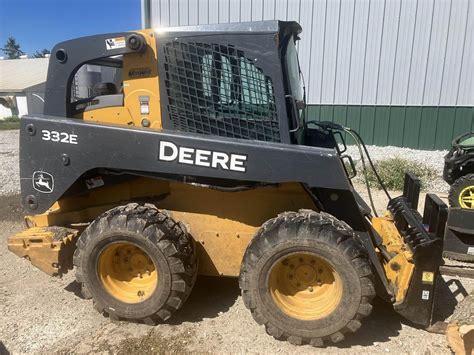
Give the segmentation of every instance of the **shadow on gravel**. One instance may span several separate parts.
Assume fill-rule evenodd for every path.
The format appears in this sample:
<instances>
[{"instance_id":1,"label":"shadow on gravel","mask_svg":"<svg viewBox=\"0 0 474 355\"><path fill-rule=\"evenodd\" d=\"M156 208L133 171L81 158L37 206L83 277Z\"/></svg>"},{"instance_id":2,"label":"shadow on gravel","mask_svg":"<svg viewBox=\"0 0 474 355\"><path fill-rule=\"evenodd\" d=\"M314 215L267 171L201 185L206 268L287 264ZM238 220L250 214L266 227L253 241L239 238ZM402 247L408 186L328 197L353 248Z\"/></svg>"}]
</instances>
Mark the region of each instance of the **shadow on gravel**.
<instances>
[{"instance_id":1,"label":"shadow on gravel","mask_svg":"<svg viewBox=\"0 0 474 355\"><path fill-rule=\"evenodd\" d=\"M334 348L350 348L357 345L362 346L366 346L373 345L375 342L380 343L388 342L394 337L398 336L401 329L402 317L395 312L392 305L376 297L373 302L373 309L371 315L362 321L362 327L355 333L346 334L346 339L343 341L334 345Z\"/></svg>"},{"instance_id":2,"label":"shadow on gravel","mask_svg":"<svg viewBox=\"0 0 474 355\"><path fill-rule=\"evenodd\" d=\"M21 204L21 194L16 194L18 195L0 196L0 219L7 221L22 221L24 214L24 210Z\"/></svg>"},{"instance_id":3,"label":"shadow on gravel","mask_svg":"<svg viewBox=\"0 0 474 355\"><path fill-rule=\"evenodd\" d=\"M464 287L459 279L453 278L446 282L442 277L438 277L436 287L433 315L433 323L437 321L443 321L451 315L452 315L458 302L459 301L455 298L459 295L463 295L462 299L468 295L467 291Z\"/></svg>"},{"instance_id":4,"label":"shadow on gravel","mask_svg":"<svg viewBox=\"0 0 474 355\"><path fill-rule=\"evenodd\" d=\"M78 282L74 280L74 281L67 285L64 289L66 291L74 293L74 295L80 298L83 298L81 291L81 286Z\"/></svg>"},{"instance_id":5,"label":"shadow on gravel","mask_svg":"<svg viewBox=\"0 0 474 355\"><path fill-rule=\"evenodd\" d=\"M237 278L216 277L200 276L197 280L189 299L185 303L182 309L169 320L169 324L178 325L184 322L195 322L200 321L205 318L214 318L218 316L220 312L225 312L233 305L240 294Z\"/></svg>"},{"instance_id":6,"label":"shadow on gravel","mask_svg":"<svg viewBox=\"0 0 474 355\"><path fill-rule=\"evenodd\" d=\"M238 278L215 277L199 276L191 294L181 310L165 323L172 325L178 325L184 322L195 322L200 321L205 318L214 318L218 316L220 312L226 312L233 305L240 294L240 290L238 286ZM83 298L81 292L81 286L78 282L73 281L64 288L67 291L72 293L79 298Z\"/></svg>"},{"instance_id":7,"label":"shadow on gravel","mask_svg":"<svg viewBox=\"0 0 474 355\"><path fill-rule=\"evenodd\" d=\"M10 353L5 346L1 340L0 342L0 355L9 355Z\"/></svg>"}]
</instances>

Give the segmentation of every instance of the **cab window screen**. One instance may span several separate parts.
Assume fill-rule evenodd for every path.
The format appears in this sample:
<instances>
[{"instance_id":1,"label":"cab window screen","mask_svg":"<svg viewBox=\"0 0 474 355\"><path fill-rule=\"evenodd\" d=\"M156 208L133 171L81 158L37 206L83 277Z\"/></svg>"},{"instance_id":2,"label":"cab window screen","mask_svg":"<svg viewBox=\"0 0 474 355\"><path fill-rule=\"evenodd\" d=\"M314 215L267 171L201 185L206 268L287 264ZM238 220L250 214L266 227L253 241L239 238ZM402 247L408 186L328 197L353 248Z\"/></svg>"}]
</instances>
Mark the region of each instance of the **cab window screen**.
<instances>
[{"instance_id":1,"label":"cab window screen","mask_svg":"<svg viewBox=\"0 0 474 355\"><path fill-rule=\"evenodd\" d=\"M164 48L165 58L165 82L168 99L168 107L169 118L173 126L177 130L216 135L228 137L280 142L279 128L272 82L253 61L245 57L244 52L239 50L232 46L225 46L218 44L173 41L165 44Z\"/></svg>"}]
</instances>

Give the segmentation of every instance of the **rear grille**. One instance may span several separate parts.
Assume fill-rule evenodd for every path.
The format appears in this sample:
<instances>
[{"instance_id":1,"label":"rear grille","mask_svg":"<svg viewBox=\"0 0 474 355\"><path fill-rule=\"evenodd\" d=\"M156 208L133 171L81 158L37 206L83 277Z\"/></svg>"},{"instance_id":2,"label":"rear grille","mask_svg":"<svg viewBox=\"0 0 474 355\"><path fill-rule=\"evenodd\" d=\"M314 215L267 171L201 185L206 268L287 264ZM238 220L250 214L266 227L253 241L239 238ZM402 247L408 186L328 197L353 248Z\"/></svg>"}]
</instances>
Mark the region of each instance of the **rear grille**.
<instances>
[{"instance_id":1,"label":"rear grille","mask_svg":"<svg viewBox=\"0 0 474 355\"><path fill-rule=\"evenodd\" d=\"M244 52L228 45L175 41L171 41L164 44L165 72L165 83L168 100L167 108L170 120L175 130L228 137L278 142L280 141L279 127L272 81L255 65L254 61L245 57Z\"/></svg>"}]
</instances>

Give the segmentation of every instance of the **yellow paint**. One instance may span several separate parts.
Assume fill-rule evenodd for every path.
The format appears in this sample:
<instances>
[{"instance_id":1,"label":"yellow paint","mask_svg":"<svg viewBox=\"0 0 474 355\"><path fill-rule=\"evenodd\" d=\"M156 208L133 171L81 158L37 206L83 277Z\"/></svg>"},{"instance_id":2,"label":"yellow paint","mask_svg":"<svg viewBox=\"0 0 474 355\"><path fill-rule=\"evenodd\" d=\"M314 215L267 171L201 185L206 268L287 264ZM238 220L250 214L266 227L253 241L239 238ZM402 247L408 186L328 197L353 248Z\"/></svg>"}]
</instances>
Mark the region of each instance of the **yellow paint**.
<instances>
[{"instance_id":1,"label":"yellow paint","mask_svg":"<svg viewBox=\"0 0 474 355\"><path fill-rule=\"evenodd\" d=\"M463 189L459 195L459 204L461 208L466 209L474 209L474 184Z\"/></svg>"},{"instance_id":2,"label":"yellow paint","mask_svg":"<svg viewBox=\"0 0 474 355\"><path fill-rule=\"evenodd\" d=\"M52 275L57 275L64 271L62 268L67 269L72 268L72 258L75 247L75 243L79 231L75 229L69 229L58 227L33 227L9 237L7 243L9 250L18 256L26 258L35 266L46 273Z\"/></svg>"},{"instance_id":3,"label":"yellow paint","mask_svg":"<svg viewBox=\"0 0 474 355\"><path fill-rule=\"evenodd\" d=\"M162 127L158 70L156 42L153 30L140 30L135 32L142 33L147 43L146 50L142 53L129 53L123 55L123 64L122 73L124 102L123 107L111 107L87 110L76 117L90 121L142 127L142 123L145 118L150 122L149 128L159 129ZM140 108L140 96L147 96L149 99L149 112L142 114Z\"/></svg>"},{"instance_id":4,"label":"yellow paint","mask_svg":"<svg viewBox=\"0 0 474 355\"><path fill-rule=\"evenodd\" d=\"M338 306L342 298L343 288L341 279L337 272L325 261L314 254L310 253L296 253L276 262L270 271L269 284L270 293L275 303L280 309L284 313L291 317L302 320L308 321L321 319L331 314Z\"/></svg>"},{"instance_id":5,"label":"yellow paint","mask_svg":"<svg viewBox=\"0 0 474 355\"><path fill-rule=\"evenodd\" d=\"M100 254L97 266L97 273L104 288L111 296L125 303L136 304L144 301L152 295L158 284L159 280L158 273L150 257L140 248L130 243L124 242L111 244Z\"/></svg>"},{"instance_id":6,"label":"yellow paint","mask_svg":"<svg viewBox=\"0 0 474 355\"><path fill-rule=\"evenodd\" d=\"M383 260L383 265L387 279L394 289L395 291L395 303L398 304L403 302L413 276L414 268L413 254L406 244L405 244L394 223L392 218L388 214L383 217L376 217L372 218L372 224L374 228L381 237L383 241L383 244L390 254L397 254L388 263Z\"/></svg>"},{"instance_id":7,"label":"yellow paint","mask_svg":"<svg viewBox=\"0 0 474 355\"><path fill-rule=\"evenodd\" d=\"M424 283L433 284L434 282L434 273L432 272L423 272L422 275L422 282Z\"/></svg>"},{"instance_id":8,"label":"yellow paint","mask_svg":"<svg viewBox=\"0 0 474 355\"><path fill-rule=\"evenodd\" d=\"M303 208L316 210L314 203L299 183L286 183L273 187L263 187L237 192L224 192L189 184L163 181L149 178L135 178L125 182L90 190L82 194L61 199L47 212L40 215L27 217L28 226L48 226L52 225L71 226L75 228L85 228L84 224L93 220L102 213L114 207L134 201L142 201L155 204L159 209L169 211L175 220L183 222L196 242L199 255L199 273L207 275L215 275L238 276L243 255L249 242L264 222L285 211L296 211Z\"/></svg>"}]
</instances>

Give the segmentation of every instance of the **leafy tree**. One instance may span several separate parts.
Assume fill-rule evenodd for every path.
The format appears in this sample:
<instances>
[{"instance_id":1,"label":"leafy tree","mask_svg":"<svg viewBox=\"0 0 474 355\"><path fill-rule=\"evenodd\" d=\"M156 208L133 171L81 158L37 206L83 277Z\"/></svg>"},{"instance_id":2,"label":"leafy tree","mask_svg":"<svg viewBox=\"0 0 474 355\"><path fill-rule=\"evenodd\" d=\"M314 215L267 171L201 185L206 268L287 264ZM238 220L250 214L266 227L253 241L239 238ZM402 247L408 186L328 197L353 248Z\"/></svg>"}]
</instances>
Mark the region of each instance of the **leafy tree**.
<instances>
[{"instance_id":1,"label":"leafy tree","mask_svg":"<svg viewBox=\"0 0 474 355\"><path fill-rule=\"evenodd\" d=\"M13 37L9 37L5 45L1 50L7 57L9 59L16 59L18 58L22 55L24 55L24 52L20 49L20 45L17 43L15 38Z\"/></svg>"},{"instance_id":2,"label":"leafy tree","mask_svg":"<svg viewBox=\"0 0 474 355\"><path fill-rule=\"evenodd\" d=\"M33 55L34 58L45 58L46 55L51 53L50 52L48 49L43 49L40 51L36 51Z\"/></svg>"}]
</instances>

